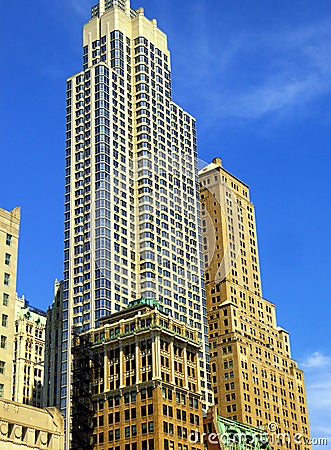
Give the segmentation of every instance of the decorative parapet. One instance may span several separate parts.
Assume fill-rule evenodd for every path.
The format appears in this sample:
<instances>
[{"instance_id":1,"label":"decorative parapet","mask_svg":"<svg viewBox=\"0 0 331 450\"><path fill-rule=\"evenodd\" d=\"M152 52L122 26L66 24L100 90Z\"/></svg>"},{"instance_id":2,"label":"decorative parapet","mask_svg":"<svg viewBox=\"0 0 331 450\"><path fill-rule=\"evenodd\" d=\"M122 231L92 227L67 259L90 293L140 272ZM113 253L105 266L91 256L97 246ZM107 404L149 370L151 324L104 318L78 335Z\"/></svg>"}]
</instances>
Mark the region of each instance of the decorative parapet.
<instances>
[{"instance_id":1,"label":"decorative parapet","mask_svg":"<svg viewBox=\"0 0 331 450\"><path fill-rule=\"evenodd\" d=\"M0 399L0 448L22 449L49 450L63 450L64 442L64 424L63 417L56 408L39 409L7 400Z\"/></svg>"}]
</instances>

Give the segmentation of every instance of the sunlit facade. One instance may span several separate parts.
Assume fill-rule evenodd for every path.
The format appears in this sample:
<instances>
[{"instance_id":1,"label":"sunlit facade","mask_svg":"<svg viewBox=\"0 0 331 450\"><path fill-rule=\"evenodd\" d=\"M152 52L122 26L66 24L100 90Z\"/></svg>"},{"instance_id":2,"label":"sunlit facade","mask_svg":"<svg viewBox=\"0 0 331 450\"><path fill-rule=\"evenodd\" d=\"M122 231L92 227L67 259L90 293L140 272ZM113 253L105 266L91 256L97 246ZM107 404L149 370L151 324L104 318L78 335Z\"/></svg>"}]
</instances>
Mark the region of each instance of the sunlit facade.
<instances>
[{"instance_id":1,"label":"sunlit facade","mask_svg":"<svg viewBox=\"0 0 331 450\"><path fill-rule=\"evenodd\" d=\"M20 221L20 208L17 207L10 212L0 208L0 398L12 399L13 371L13 353L16 295L17 266L18 248Z\"/></svg>"},{"instance_id":2,"label":"sunlit facade","mask_svg":"<svg viewBox=\"0 0 331 450\"><path fill-rule=\"evenodd\" d=\"M42 407L42 397L44 377L45 341L46 313L29 305L24 296L16 299L15 328L14 339L13 372L12 377L13 387L12 400L18 403L26 404L37 407Z\"/></svg>"},{"instance_id":3,"label":"sunlit facade","mask_svg":"<svg viewBox=\"0 0 331 450\"><path fill-rule=\"evenodd\" d=\"M218 415L254 427L261 427L270 433L270 444L273 449L290 448L297 450L310 450L308 412L303 372L292 358L291 353L289 333L277 324L275 305L262 297L255 214L253 204L250 199L249 187L223 167L221 159L216 157L213 162L200 171L203 242L210 349L212 383ZM295 438L300 433L301 439Z\"/></svg>"}]
</instances>

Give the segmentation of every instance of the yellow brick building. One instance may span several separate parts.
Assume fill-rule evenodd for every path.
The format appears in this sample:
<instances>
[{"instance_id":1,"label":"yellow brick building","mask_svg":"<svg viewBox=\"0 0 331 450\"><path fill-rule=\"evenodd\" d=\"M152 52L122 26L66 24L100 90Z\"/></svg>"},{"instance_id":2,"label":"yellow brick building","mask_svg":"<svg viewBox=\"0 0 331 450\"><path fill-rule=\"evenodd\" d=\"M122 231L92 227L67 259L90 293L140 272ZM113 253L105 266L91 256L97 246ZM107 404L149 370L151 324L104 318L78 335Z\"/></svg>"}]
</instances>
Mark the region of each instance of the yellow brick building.
<instances>
[{"instance_id":1,"label":"yellow brick building","mask_svg":"<svg viewBox=\"0 0 331 450\"><path fill-rule=\"evenodd\" d=\"M303 373L291 357L289 333L277 325L275 305L262 297L254 207L250 200L248 186L223 168L221 158L215 158L213 162L200 171L200 179L202 210L203 252L204 256L212 383L219 415L249 425L273 428L273 448L282 448L291 444L291 448L296 450L311 448L303 443L309 436L309 424Z\"/></svg>"}]
</instances>

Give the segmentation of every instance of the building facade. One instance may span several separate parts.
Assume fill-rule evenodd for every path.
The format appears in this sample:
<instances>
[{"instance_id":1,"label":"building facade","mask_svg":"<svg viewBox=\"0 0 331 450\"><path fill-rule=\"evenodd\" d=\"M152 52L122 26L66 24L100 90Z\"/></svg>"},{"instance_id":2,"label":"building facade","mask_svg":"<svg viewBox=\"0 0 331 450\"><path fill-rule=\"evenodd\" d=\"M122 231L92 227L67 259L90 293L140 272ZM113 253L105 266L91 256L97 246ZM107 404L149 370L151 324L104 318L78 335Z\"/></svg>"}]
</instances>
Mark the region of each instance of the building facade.
<instances>
[{"instance_id":1,"label":"building facade","mask_svg":"<svg viewBox=\"0 0 331 450\"><path fill-rule=\"evenodd\" d=\"M45 341L46 313L29 305L29 304L24 297L16 299L16 313L14 340L13 388L12 395L13 401L37 407L42 407L42 397L44 377Z\"/></svg>"},{"instance_id":2,"label":"building facade","mask_svg":"<svg viewBox=\"0 0 331 450\"><path fill-rule=\"evenodd\" d=\"M194 328L160 311L158 302L152 298L133 301L128 308L103 319L99 328L76 336L74 347L72 445L73 450L93 449L98 450L110 449L127 450L203 450L202 437L203 425L201 395L199 380L199 354L201 343Z\"/></svg>"},{"instance_id":3,"label":"building facade","mask_svg":"<svg viewBox=\"0 0 331 450\"><path fill-rule=\"evenodd\" d=\"M20 208L18 207L9 212L0 208L0 397L11 399L12 395L13 354L14 331L15 315L16 291L17 263L20 220Z\"/></svg>"},{"instance_id":4,"label":"building facade","mask_svg":"<svg viewBox=\"0 0 331 450\"><path fill-rule=\"evenodd\" d=\"M26 449L35 450L63 450L64 442L64 433L63 418L59 411L55 408L41 409L7 400L0 399L0 408L1 412L0 421L0 448L6 450L22 450Z\"/></svg>"},{"instance_id":5,"label":"building facade","mask_svg":"<svg viewBox=\"0 0 331 450\"><path fill-rule=\"evenodd\" d=\"M102 318L127 306L131 300L145 297L157 299L163 305L165 313L195 328L202 343L199 375L205 408L213 402L209 376L208 343L201 246L200 212L195 119L172 101L170 56L166 36L157 26L156 20L147 20L142 9L131 9L129 0L101 0L92 10L91 20L83 27L83 70L67 80L67 99L65 205L65 220L62 345L58 361L58 377L61 381L60 397L55 400L66 418L65 427L69 432L71 367L71 336L98 326Z\"/></svg>"},{"instance_id":6,"label":"building facade","mask_svg":"<svg viewBox=\"0 0 331 450\"><path fill-rule=\"evenodd\" d=\"M309 438L309 423L303 372L299 368L291 356L289 333L277 325L275 305L262 297L254 206L249 199L249 187L223 168L221 158L215 158L212 163L200 171L203 243L211 365L212 382L218 414L245 424L261 427L271 425L274 429L274 433L288 437L283 439L283 446L291 444L291 448L297 450L310 448L305 439ZM281 448L281 444L274 442L273 448ZM303 436L300 442L296 438L298 433Z\"/></svg>"}]
</instances>

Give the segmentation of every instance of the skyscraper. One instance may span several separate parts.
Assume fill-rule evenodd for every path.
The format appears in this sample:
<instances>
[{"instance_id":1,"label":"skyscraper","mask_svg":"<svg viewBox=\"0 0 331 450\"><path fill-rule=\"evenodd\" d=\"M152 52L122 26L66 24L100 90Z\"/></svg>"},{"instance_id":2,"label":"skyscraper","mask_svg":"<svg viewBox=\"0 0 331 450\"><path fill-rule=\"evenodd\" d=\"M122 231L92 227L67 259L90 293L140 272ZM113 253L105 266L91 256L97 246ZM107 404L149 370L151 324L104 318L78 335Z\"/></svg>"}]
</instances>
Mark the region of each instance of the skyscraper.
<instances>
[{"instance_id":1,"label":"skyscraper","mask_svg":"<svg viewBox=\"0 0 331 450\"><path fill-rule=\"evenodd\" d=\"M129 0L101 0L92 9L91 20L84 26L83 41L83 70L67 80L67 96L64 269L63 293L62 352L58 359L58 371L61 375L61 398L56 401L66 417L67 445L70 438L68 427L70 414L71 350L72 334L87 331L99 324L100 319L127 306L132 299L151 298L159 300L166 313L196 328L202 344L200 355L200 376L204 408L212 399L208 377L208 339L203 278L195 119L172 101L170 55L167 45L167 37L157 26L156 20L148 21L142 8L135 10L131 8Z\"/></svg>"},{"instance_id":2,"label":"skyscraper","mask_svg":"<svg viewBox=\"0 0 331 450\"><path fill-rule=\"evenodd\" d=\"M216 158L200 172L203 242L210 351L212 384L219 415L239 422L257 427L265 426L270 435L270 442L273 448L278 448L283 445L296 450L312 448L306 440L309 436L309 423L303 372L299 368L291 356L289 333L277 325L275 305L262 297L254 206L249 199L249 187L225 169L220 158Z\"/></svg>"}]
</instances>

